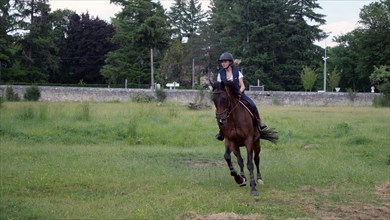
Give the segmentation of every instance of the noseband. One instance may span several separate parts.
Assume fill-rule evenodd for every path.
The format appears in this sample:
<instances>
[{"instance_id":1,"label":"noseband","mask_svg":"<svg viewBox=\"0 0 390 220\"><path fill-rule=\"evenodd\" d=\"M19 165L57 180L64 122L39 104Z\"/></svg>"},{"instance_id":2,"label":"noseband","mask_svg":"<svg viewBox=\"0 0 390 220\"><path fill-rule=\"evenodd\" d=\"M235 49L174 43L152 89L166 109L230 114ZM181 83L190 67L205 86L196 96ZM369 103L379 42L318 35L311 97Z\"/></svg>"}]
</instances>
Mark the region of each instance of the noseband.
<instances>
[{"instance_id":1,"label":"noseband","mask_svg":"<svg viewBox=\"0 0 390 220\"><path fill-rule=\"evenodd\" d=\"M216 91L212 93L215 94L219 94L226 93L228 97L228 107L224 110L220 112L219 113L217 108L216 111L216 118L219 124L224 124L224 120L225 122L229 117L233 111L237 106L239 104L235 103L237 104L233 107L232 108L231 101L232 98L227 92L223 91Z\"/></svg>"}]
</instances>

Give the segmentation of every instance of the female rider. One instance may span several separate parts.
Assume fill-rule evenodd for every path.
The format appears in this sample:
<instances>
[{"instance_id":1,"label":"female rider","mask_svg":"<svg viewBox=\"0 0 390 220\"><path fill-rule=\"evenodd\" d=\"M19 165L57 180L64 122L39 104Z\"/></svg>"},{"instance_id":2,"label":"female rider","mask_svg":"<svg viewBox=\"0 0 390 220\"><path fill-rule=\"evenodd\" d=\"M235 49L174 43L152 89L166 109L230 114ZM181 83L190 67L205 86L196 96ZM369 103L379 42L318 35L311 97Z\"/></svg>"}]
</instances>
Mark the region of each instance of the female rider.
<instances>
[{"instance_id":1,"label":"female rider","mask_svg":"<svg viewBox=\"0 0 390 220\"><path fill-rule=\"evenodd\" d=\"M217 80L218 82L225 81L232 81L238 85L239 87L240 92L241 96L241 99L243 99L249 103L257 121L257 128L258 128L260 132L268 127L267 126L267 125L261 123L261 121L258 110L255 104L249 97L244 94L245 89L245 85L243 79L243 74L239 70L234 64L234 60L232 54L227 52L225 52L220 55L219 61L222 67L219 71L218 73ZM220 130L219 132L216 136L216 140L217 139L221 141L225 138L224 137Z\"/></svg>"}]
</instances>

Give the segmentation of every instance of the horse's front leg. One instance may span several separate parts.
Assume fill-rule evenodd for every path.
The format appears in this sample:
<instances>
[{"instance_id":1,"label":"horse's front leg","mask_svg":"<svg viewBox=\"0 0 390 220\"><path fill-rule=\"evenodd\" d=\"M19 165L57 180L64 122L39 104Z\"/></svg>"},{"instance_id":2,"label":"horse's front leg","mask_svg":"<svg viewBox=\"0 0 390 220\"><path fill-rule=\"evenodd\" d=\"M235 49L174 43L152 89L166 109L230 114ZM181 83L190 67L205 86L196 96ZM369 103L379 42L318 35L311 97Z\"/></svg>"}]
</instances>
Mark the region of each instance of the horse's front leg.
<instances>
[{"instance_id":1,"label":"horse's front leg","mask_svg":"<svg viewBox=\"0 0 390 220\"><path fill-rule=\"evenodd\" d=\"M226 161L230 171L231 176L233 176L236 182L236 183L240 184L243 183L244 180L243 179L237 172L234 168L231 159L231 151L229 147L227 146L225 146L225 152L224 156L225 160Z\"/></svg>"},{"instance_id":2,"label":"horse's front leg","mask_svg":"<svg viewBox=\"0 0 390 220\"><path fill-rule=\"evenodd\" d=\"M250 180L251 194L254 196L258 196L259 194L258 190L256 188L256 184L254 176L254 172L253 157L253 149L251 148L247 148L247 165L250 175Z\"/></svg>"},{"instance_id":3,"label":"horse's front leg","mask_svg":"<svg viewBox=\"0 0 390 220\"><path fill-rule=\"evenodd\" d=\"M237 183L241 186L246 186L246 180L247 178L245 177L244 168L244 161L241 155L240 150L238 146L234 147L233 153L234 153L237 159L238 164L240 168L240 175L243 179L244 180L240 183Z\"/></svg>"}]
</instances>

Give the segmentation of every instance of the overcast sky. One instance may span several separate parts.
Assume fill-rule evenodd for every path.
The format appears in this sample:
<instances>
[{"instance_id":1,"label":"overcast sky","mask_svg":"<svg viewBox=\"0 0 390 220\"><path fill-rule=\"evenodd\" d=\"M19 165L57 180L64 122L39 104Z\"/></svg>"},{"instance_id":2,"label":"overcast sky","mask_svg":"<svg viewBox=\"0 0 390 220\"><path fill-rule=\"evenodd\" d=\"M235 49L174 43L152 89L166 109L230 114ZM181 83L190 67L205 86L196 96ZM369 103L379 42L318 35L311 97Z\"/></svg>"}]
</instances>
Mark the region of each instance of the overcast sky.
<instances>
[{"instance_id":1,"label":"overcast sky","mask_svg":"<svg viewBox=\"0 0 390 220\"><path fill-rule=\"evenodd\" d=\"M368 5L373 2L377 2L380 0L319 0L317 1L323 9L317 11L318 13L326 15L326 25L321 26L321 29L331 34L326 41L316 42L317 45L324 47L326 42L326 46L333 46L336 44L332 41L333 37L348 33L357 27L359 18L359 12L364 5ZM52 10L68 8L75 11L80 14L88 11L90 15L95 17L97 16L101 19L108 21L120 10L120 7L109 3L109 0L49 0ZM174 0L159 0L167 10L171 6ZM209 0L199 0L204 10L208 10Z\"/></svg>"}]
</instances>

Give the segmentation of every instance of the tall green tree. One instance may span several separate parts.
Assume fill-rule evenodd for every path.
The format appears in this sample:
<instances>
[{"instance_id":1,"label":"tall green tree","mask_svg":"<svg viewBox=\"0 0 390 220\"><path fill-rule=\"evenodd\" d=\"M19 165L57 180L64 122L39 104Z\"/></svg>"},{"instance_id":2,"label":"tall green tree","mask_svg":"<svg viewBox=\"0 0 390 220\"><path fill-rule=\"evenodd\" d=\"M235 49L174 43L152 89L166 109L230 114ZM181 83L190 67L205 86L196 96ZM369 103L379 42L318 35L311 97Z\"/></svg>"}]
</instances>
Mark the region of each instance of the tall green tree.
<instances>
[{"instance_id":1,"label":"tall green tree","mask_svg":"<svg viewBox=\"0 0 390 220\"><path fill-rule=\"evenodd\" d=\"M139 80L146 84L151 77L147 77L146 67L150 67L150 52L152 48L154 52L154 59L156 67L161 59L161 52L169 46L171 33L169 29L168 17L166 16L165 11L160 3L149 0L111 0L111 2L122 6L122 11L117 14L113 21L117 33L113 36L113 42L119 45L119 49L109 53L106 60L106 64L101 71L103 75L107 77L109 82L120 83L126 79L130 82L136 83ZM139 66L142 62L142 67Z\"/></svg>"},{"instance_id":2,"label":"tall green tree","mask_svg":"<svg viewBox=\"0 0 390 220\"><path fill-rule=\"evenodd\" d=\"M369 77L374 70L374 66L390 66L390 37L390 29L388 28L390 24L390 0L383 0L381 1L372 3L363 7L360 13L360 18L359 22L361 26L350 32L335 39L339 45L330 49L329 54L330 58L329 60L330 68L337 67L340 71L341 78L340 83L340 87L345 88L351 88L355 91L370 91L371 84Z\"/></svg>"},{"instance_id":3,"label":"tall green tree","mask_svg":"<svg viewBox=\"0 0 390 220\"><path fill-rule=\"evenodd\" d=\"M205 22L205 18L207 17L207 13L202 11L202 4L197 0L175 0L168 13L169 20L175 32L175 38L178 38L179 41L183 41L183 39L187 40L199 33L202 22Z\"/></svg>"},{"instance_id":4,"label":"tall green tree","mask_svg":"<svg viewBox=\"0 0 390 220\"><path fill-rule=\"evenodd\" d=\"M198 1L200 0L189 0L186 16L186 21L184 25L184 29L186 34L186 37L190 38L195 35L199 34L201 24L205 22L204 19L207 18L207 13L202 11L202 4Z\"/></svg>"},{"instance_id":5,"label":"tall green tree","mask_svg":"<svg viewBox=\"0 0 390 220\"><path fill-rule=\"evenodd\" d=\"M100 74L100 70L104 64L105 57L108 52L116 49L114 44L110 41L115 33L115 30L113 26L105 21L98 18L91 18L89 13L79 15L75 13L70 16L70 22L66 31L67 38L66 36L65 46L61 53L62 57L62 74L56 79L52 79L56 82L69 83L77 83L81 82L93 84L94 83L105 83L105 78Z\"/></svg>"},{"instance_id":6,"label":"tall green tree","mask_svg":"<svg viewBox=\"0 0 390 220\"><path fill-rule=\"evenodd\" d=\"M305 66L302 71L300 75L301 80L303 87L306 90L304 91L309 91L311 92L316 82L317 78L317 76L315 72L312 68Z\"/></svg>"},{"instance_id":7,"label":"tall green tree","mask_svg":"<svg viewBox=\"0 0 390 220\"><path fill-rule=\"evenodd\" d=\"M172 27L174 39L178 39L179 42L182 42L185 34L185 30L184 29L186 20L187 12L186 8L187 8L186 0L175 0L175 1L171 7L170 6L170 10L168 13L169 21Z\"/></svg>"},{"instance_id":8,"label":"tall green tree","mask_svg":"<svg viewBox=\"0 0 390 220\"><path fill-rule=\"evenodd\" d=\"M9 74L7 73L13 62L13 56L12 51L13 43L14 39L13 38L10 34L11 31L13 31L13 19L10 13L11 6L9 0L0 0L0 82L4 80L4 75L5 75Z\"/></svg>"},{"instance_id":9,"label":"tall green tree","mask_svg":"<svg viewBox=\"0 0 390 220\"><path fill-rule=\"evenodd\" d=\"M314 46L314 41L324 37L324 32L317 27L325 23L324 16L314 12L321 7L313 0L265 0L261 1L251 0L242 1L234 0L225 1L221 0L212 0L212 7L211 24L218 35L220 39L220 47L226 51L230 51L237 57L242 58L242 67L244 70L246 84L255 84L259 78L263 85L268 89L275 90L298 90L302 88L300 81L300 73L303 66L308 65L319 59L317 51L318 47ZM309 20L313 24L308 24Z\"/></svg>"},{"instance_id":10,"label":"tall green tree","mask_svg":"<svg viewBox=\"0 0 390 220\"><path fill-rule=\"evenodd\" d=\"M390 0L383 0L379 2L375 2L363 7L360 13L360 20L359 22L362 26L357 33L358 40L360 45L357 66L357 73L362 82L362 86L358 89L361 91L370 91L369 75L374 71L374 66L390 65L390 15Z\"/></svg>"},{"instance_id":11,"label":"tall green tree","mask_svg":"<svg viewBox=\"0 0 390 220\"><path fill-rule=\"evenodd\" d=\"M47 0L32 0L28 1L16 0L12 2L13 12L14 30L17 30L19 34L15 35L19 38L15 43L15 45L21 45L21 47L17 46L15 47L21 49L15 52L15 62L10 71L14 73L20 72L23 74L10 74L10 80L29 82L45 82L50 74L59 70L59 66L60 60L56 53L56 47L51 37L52 25L53 19L50 12L51 10Z\"/></svg>"}]
</instances>

